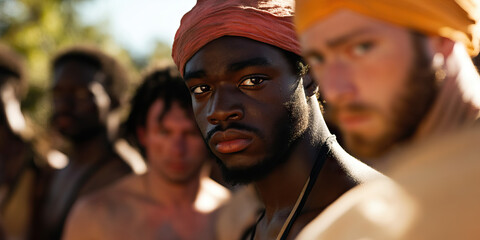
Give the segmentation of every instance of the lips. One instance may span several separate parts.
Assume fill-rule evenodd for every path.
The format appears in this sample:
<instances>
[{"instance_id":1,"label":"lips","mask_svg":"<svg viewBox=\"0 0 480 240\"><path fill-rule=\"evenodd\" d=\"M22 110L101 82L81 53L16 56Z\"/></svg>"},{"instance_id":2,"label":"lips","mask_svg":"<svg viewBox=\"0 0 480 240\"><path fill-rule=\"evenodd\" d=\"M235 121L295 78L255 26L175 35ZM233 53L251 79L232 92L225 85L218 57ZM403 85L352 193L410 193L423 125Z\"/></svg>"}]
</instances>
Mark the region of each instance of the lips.
<instances>
[{"instance_id":1,"label":"lips","mask_svg":"<svg viewBox=\"0 0 480 240\"><path fill-rule=\"evenodd\" d=\"M363 126L368 120L369 119L367 115L363 114L352 114L345 113L337 115L338 120L343 129L354 129Z\"/></svg>"},{"instance_id":2,"label":"lips","mask_svg":"<svg viewBox=\"0 0 480 240\"><path fill-rule=\"evenodd\" d=\"M212 137L210 141L210 145L214 147L217 152L224 154L236 153L244 150L250 146L253 141L253 137L250 132L234 129L229 129L225 131L219 131L212 135Z\"/></svg>"}]
</instances>

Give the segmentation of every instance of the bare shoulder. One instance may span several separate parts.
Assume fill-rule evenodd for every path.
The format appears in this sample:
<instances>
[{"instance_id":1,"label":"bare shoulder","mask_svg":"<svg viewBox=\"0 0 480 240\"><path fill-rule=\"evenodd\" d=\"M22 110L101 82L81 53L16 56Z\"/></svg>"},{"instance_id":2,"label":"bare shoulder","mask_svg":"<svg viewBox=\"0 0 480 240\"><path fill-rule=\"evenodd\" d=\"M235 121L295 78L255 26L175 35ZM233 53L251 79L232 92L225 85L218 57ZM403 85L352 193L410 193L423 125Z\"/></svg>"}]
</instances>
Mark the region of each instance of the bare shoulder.
<instances>
[{"instance_id":1,"label":"bare shoulder","mask_svg":"<svg viewBox=\"0 0 480 240\"><path fill-rule=\"evenodd\" d=\"M85 239L105 239L104 237L109 231L109 225L116 225L115 221L118 219L118 215L128 212L132 207L128 200L129 196L133 196L138 192L139 176L133 175L128 175L110 186L102 189L79 199L75 204L67 219L66 227L63 238L68 240Z\"/></svg>"}]
</instances>

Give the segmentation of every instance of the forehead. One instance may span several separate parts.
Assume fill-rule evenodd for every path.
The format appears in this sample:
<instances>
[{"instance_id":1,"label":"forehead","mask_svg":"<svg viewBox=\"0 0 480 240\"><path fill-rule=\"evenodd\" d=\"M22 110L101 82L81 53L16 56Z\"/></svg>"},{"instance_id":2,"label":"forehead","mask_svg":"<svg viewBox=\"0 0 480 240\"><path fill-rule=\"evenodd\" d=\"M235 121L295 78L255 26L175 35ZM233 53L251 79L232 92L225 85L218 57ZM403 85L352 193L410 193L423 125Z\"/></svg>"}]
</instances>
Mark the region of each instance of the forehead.
<instances>
[{"instance_id":1,"label":"forehead","mask_svg":"<svg viewBox=\"0 0 480 240\"><path fill-rule=\"evenodd\" d=\"M380 20L367 16L347 9L343 9L329 15L323 19L316 22L302 33L300 37L301 44L304 48L307 47L319 46L326 47L330 44L335 43L335 41L348 40L352 38L364 35L371 34L390 35L399 32L407 32L408 29Z\"/></svg>"},{"instance_id":2,"label":"forehead","mask_svg":"<svg viewBox=\"0 0 480 240\"><path fill-rule=\"evenodd\" d=\"M79 86L86 86L93 81L94 81L95 75L98 71L98 68L88 63L76 60L66 60L55 67L54 72L54 76L53 83L54 85L65 84L71 84Z\"/></svg>"},{"instance_id":3,"label":"forehead","mask_svg":"<svg viewBox=\"0 0 480 240\"><path fill-rule=\"evenodd\" d=\"M170 123L178 124L183 125L194 125L194 121L193 116L189 111L181 106L179 102L175 101L171 102L171 105L167 112L165 112L165 101L162 99L158 99L153 102L148 111L147 121L152 122L162 122L163 124Z\"/></svg>"},{"instance_id":4,"label":"forehead","mask_svg":"<svg viewBox=\"0 0 480 240\"><path fill-rule=\"evenodd\" d=\"M207 44L194 54L192 58L186 63L185 70L185 74L201 70L207 71L207 73L222 72L233 72L237 69L241 69L241 64L235 65L237 63L241 63L245 61L254 60L253 64L264 65L274 65L288 64L285 57L279 49L270 45L246 38L240 37L222 37L212 41Z\"/></svg>"}]
</instances>

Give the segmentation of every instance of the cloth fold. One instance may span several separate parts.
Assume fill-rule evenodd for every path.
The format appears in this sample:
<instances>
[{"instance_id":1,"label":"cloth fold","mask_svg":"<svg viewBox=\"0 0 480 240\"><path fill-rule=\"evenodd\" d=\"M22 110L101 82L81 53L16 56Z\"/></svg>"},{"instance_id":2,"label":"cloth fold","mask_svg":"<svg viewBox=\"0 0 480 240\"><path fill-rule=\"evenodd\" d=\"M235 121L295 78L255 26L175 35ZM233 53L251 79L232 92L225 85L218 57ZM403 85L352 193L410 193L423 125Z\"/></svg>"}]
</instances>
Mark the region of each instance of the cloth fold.
<instances>
[{"instance_id":1,"label":"cloth fold","mask_svg":"<svg viewBox=\"0 0 480 240\"><path fill-rule=\"evenodd\" d=\"M342 9L347 9L378 19L395 24L416 30L427 35L439 35L463 43L471 56L475 56L479 53L480 43L480 29L478 23L480 16L480 4L479 0L411 0L296 0L296 14L295 21L298 33L300 34L310 27L317 21L325 18L332 13Z\"/></svg>"},{"instance_id":2,"label":"cloth fold","mask_svg":"<svg viewBox=\"0 0 480 240\"><path fill-rule=\"evenodd\" d=\"M172 49L172 57L183 77L186 62L199 50L205 45L211 41L224 36L235 36L244 37L272 45L297 54L301 53L293 22L294 6L294 0L271 0L267 1L257 0L198 0L196 5L188 13L183 16L180 26L176 34Z\"/></svg>"}]
</instances>

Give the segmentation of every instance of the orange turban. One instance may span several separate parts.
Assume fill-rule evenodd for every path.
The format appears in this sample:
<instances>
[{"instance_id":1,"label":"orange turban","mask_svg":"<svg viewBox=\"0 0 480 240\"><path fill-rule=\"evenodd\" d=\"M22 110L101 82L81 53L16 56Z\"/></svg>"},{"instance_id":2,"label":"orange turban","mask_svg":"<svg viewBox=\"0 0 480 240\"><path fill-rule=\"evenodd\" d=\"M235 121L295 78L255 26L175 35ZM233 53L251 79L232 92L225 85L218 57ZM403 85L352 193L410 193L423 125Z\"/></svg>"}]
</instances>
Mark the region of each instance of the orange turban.
<instances>
[{"instance_id":1,"label":"orange turban","mask_svg":"<svg viewBox=\"0 0 480 240\"><path fill-rule=\"evenodd\" d=\"M463 43L472 56L477 55L480 47L480 30L478 24L480 16L479 8L480 4L477 0L296 0L296 17L295 21L297 30L300 34L316 22L324 18L328 15L340 9L348 9L375 18L398 25L416 30L427 35L439 35Z\"/></svg>"},{"instance_id":2,"label":"orange turban","mask_svg":"<svg viewBox=\"0 0 480 240\"><path fill-rule=\"evenodd\" d=\"M179 28L176 33L172 51L172 56L183 77L185 64L198 50L211 41L224 36L235 36L244 37L275 46L300 55L301 51L293 24L294 4L294 0L197 0L197 4L187 13L183 17Z\"/></svg>"}]
</instances>

